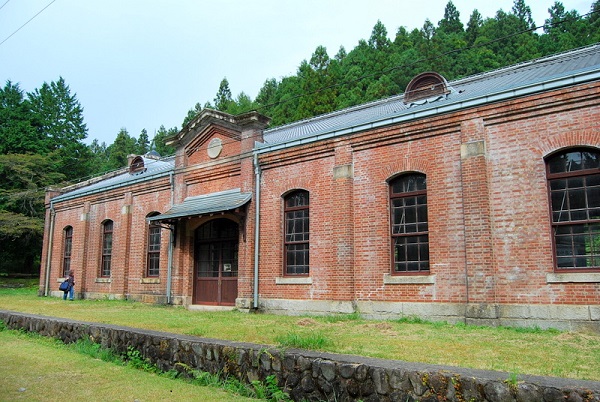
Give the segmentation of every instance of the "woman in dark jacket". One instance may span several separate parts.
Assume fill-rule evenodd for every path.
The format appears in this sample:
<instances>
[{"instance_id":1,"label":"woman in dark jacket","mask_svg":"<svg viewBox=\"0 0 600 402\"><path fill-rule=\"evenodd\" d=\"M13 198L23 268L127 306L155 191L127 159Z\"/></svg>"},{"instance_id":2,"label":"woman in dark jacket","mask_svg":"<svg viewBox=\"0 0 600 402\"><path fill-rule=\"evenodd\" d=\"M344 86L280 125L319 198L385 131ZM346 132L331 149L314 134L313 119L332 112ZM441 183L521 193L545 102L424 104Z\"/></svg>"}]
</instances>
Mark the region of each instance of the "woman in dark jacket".
<instances>
[{"instance_id":1,"label":"woman in dark jacket","mask_svg":"<svg viewBox=\"0 0 600 402\"><path fill-rule=\"evenodd\" d=\"M75 285L74 276L74 272L73 270L69 270L67 279L69 284L68 290L64 291L63 300L67 300L67 295L69 296L69 300L72 301L74 300L74 283Z\"/></svg>"}]
</instances>

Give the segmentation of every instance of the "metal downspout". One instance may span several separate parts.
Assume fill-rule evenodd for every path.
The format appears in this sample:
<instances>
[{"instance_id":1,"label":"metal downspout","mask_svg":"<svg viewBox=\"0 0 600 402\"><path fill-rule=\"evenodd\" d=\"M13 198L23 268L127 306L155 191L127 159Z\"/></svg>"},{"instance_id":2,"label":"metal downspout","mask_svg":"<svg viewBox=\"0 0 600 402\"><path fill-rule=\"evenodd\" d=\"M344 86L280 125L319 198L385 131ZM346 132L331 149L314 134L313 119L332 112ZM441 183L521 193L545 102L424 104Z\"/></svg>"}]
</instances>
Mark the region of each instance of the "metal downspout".
<instances>
[{"instance_id":1,"label":"metal downspout","mask_svg":"<svg viewBox=\"0 0 600 402\"><path fill-rule=\"evenodd\" d=\"M52 252L53 242L53 237L55 218L55 211L53 205L53 201L50 201L50 226L49 231L47 256L45 274L44 296L48 296L50 279L50 273Z\"/></svg>"},{"instance_id":2,"label":"metal downspout","mask_svg":"<svg viewBox=\"0 0 600 402\"><path fill-rule=\"evenodd\" d=\"M167 277L166 292L167 304L172 304L171 296L172 278L172 267L174 240L174 225L169 229L170 235L169 239L168 258Z\"/></svg>"},{"instance_id":3,"label":"metal downspout","mask_svg":"<svg viewBox=\"0 0 600 402\"><path fill-rule=\"evenodd\" d=\"M169 238L168 259L167 275L166 292L166 296L167 304L171 304L172 302L171 298L172 278L173 254L174 240L175 240L174 235L175 226L171 224L169 230L170 234ZM173 206L174 200L174 180L173 171L170 174L171 200L171 207Z\"/></svg>"},{"instance_id":4,"label":"metal downspout","mask_svg":"<svg viewBox=\"0 0 600 402\"><path fill-rule=\"evenodd\" d=\"M254 271L253 294L253 308L258 310L259 280L259 247L260 225L260 190L261 172L257 154L254 155L255 179L255 224L254 247Z\"/></svg>"}]
</instances>

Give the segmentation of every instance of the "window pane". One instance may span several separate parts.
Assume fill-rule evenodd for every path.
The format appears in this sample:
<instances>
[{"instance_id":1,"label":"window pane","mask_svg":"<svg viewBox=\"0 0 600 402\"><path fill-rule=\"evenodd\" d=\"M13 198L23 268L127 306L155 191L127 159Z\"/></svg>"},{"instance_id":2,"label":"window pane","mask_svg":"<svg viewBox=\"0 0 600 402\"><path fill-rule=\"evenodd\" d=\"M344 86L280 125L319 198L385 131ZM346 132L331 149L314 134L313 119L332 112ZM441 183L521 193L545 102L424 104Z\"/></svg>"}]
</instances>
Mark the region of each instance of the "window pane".
<instances>
[{"instance_id":1,"label":"window pane","mask_svg":"<svg viewBox=\"0 0 600 402\"><path fill-rule=\"evenodd\" d=\"M419 191L426 189L426 176L421 174L416 174L412 175L406 175L396 179L391 183L392 193L398 194L399 193L403 193Z\"/></svg>"},{"instance_id":2,"label":"window pane","mask_svg":"<svg viewBox=\"0 0 600 402\"><path fill-rule=\"evenodd\" d=\"M554 211L562 211L567 209L568 208L567 199L567 193L564 191L556 191L551 193L551 197L552 209Z\"/></svg>"},{"instance_id":3,"label":"window pane","mask_svg":"<svg viewBox=\"0 0 600 402\"><path fill-rule=\"evenodd\" d=\"M584 183L584 179L581 177L574 177L576 178L571 178L567 179L567 187L570 189L575 189L583 187Z\"/></svg>"},{"instance_id":4,"label":"window pane","mask_svg":"<svg viewBox=\"0 0 600 402\"><path fill-rule=\"evenodd\" d=\"M551 190L558 190L565 189L567 184L567 183L566 179L556 179L551 181L550 186Z\"/></svg>"},{"instance_id":5,"label":"window pane","mask_svg":"<svg viewBox=\"0 0 600 402\"><path fill-rule=\"evenodd\" d=\"M427 271L429 267L429 256L427 212L426 182L425 175L417 174L412 174L397 178L390 183L391 191L390 212L393 241L393 254L394 258L393 267L393 272L412 272ZM414 196L414 192L422 193Z\"/></svg>"},{"instance_id":6,"label":"window pane","mask_svg":"<svg viewBox=\"0 0 600 402\"><path fill-rule=\"evenodd\" d=\"M305 275L309 273L309 193L303 190L291 193L286 197L284 202L285 208L284 214L285 226L284 242L285 266L285 273L291 275Z\"/></svg>"},{"instance_id":7,"label":"window pane","mask_svg":"<svg viewBox=\"0 0 600 402\"><path fill-rule=\"evenodd\" d=\"M596 207L600 207L600 187L588 187L586 190L587 202L587 206L591 208Z\"/></svg>"},{"instance_id":8,"label":"window pane","mask_svg":"<svg viewBox=\"0 0 600 402\"><path fill-rule=\"evenodd\" d=\"M102 255L101 270L100 275L107 277L111 275L112 243L113 237L112 233L113 229L113 221L108 221L103 224L103 234L102 251Z\"/></svg>"}]
</instances>

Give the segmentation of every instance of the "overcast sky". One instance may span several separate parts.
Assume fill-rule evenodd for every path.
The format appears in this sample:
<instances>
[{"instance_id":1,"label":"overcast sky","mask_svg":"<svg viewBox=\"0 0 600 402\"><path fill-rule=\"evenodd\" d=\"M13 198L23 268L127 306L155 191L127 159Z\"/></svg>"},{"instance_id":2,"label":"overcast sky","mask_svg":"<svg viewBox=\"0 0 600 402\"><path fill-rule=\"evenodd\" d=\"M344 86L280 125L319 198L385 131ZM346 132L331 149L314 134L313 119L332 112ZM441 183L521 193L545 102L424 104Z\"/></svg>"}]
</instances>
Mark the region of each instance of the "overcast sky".
<instances>
[{"instance_id":1,"label":"overcast sky","mask_svg":"<svg viewBox=\"0 0 600 402\"><path fill-rule=\"evenodd\" d=\"M295 0L210 0L0 0L0 83L3 88L7 80L18 83L24 92L30 92L47 82L56 81L62 76L83 107L88 130L87 144L96 138L111 145L122 126L135 138L145 127L151 139L160 126L180 128L187 111L197 103L213 102L221 80L227 77L234 98L242 91L254 99L266 79L294 75L302 60L309 59L317 46L324 45L332 58L343 45L348 53L363 39L368 39L378 19L384 24L391 40L399 27L420 28L427 17L437 26L448 0ZM452 0L465 24L475 7L484 18L493 17L498 9L510 12L514 0ZM554 0L526 0L537 26L542 25ZM590 11L593 0L563 0L564 8L584 14Z\"/></svg>"}]
</instances>

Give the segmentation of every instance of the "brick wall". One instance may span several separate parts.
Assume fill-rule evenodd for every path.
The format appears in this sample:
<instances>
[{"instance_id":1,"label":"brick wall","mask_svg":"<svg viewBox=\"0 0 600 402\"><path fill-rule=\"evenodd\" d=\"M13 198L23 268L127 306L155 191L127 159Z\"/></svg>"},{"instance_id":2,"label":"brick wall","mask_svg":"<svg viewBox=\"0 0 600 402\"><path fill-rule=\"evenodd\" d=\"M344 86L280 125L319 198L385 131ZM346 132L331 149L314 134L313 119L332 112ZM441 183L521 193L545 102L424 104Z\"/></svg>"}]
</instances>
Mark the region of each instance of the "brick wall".
<instances>
[{"instance_id":1,"label":"brick wall","mask_svg":"<svg viewBox=\"0 0 600 402\"><path fill-rule=\"evenodd\" d=\"M378 306L386 314L405 315L410 310L419 313L435 306L448 306L452 319L513 319L526 324L528 314L510 313L498 306L511 306L513 313L525 306L582 306L580 321L600 322L600 284L596 278L586 282L547 280L554 270L547 187L544 158L555 151L574 146L600 147L599 83L583 85L412 121L260 154L261 186L260 208L259 291L263 307L294 301L287 312L298 313L313 302L324 302L323 313L339 302L341 311L361 310L359 306ZM51 291L55 288L61 265L62 231L68 224L74 227L72 262L80 288L88 296L110 295L159 301L166 290L168 231L164 230L159 283L143 283L147 235L144 217L152 211L164 212L171 207L171 187L166 177L144 184L55 204L56 213L50 275ZM262 139L261 125L246 122L237 127L213 128L204 125L196 134L189 132L178 151L174 181L174 204L181 203L187 197L237 188L253 193L255 174L251 153L235 154L252 148L254 141ZM389 180L408 171L426 174L429 230L430 274L418 277L391 275L392 251L390 243ZM310 192L310 277L300 283L287 280L283 270L283 196L297 188ZM217 215L185 218L178 222L173 262L173 293L176 302L189 304L193 293L194 251L194 230ZM243 208L220 216L235 220L240 226L238 295L241 307L249 308L254 284L254 237L256 198ZM100 259L101 225L106 218L115 221L113 273L110 281L97 281ZM217 159L208 158L206 146L212 138L224 139L223 153ZM44 242L42 271L44 275L49 235ZM553 314L536 312L535 317Z\"/></svg>"}]
</instances>

